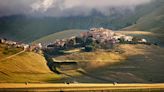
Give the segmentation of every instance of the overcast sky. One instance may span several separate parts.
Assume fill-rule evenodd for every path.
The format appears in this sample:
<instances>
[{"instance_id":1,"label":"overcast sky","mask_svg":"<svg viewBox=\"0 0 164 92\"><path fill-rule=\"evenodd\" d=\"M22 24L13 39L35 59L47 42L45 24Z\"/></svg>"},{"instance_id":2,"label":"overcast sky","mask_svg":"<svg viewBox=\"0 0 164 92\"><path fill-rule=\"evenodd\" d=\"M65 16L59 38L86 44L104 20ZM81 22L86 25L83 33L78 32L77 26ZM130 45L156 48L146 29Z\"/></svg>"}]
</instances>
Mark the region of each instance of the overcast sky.
<instances>
[{"instance_id":1,"label":"overcast sky","mask_svg":"<svg viewBox=\"0 0 164 92\"><path fill-rule=\"evenodd\" d=\"M122 9L127 8L133 9L136 5L145 4L143 3L147 3L151 0L0 0L0 16L5 16L21 14L32 15L38 16L36 15L54 16L68 16L85 15L89 15L93 9L99 11L97 12L102 12L100 13L105 14L110 11L109 8L114 7L121 7Z\"/></svg>"}]
</instances>

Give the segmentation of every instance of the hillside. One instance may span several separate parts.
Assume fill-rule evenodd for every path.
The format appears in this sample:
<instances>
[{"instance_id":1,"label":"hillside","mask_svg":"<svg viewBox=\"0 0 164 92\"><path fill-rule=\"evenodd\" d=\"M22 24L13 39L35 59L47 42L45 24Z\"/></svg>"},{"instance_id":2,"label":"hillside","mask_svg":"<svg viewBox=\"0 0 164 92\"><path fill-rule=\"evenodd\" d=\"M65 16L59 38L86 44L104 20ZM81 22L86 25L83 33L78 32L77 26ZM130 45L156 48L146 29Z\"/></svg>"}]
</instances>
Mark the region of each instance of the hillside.
<instances>
[{"instance_id":1,"label":"hillside","mask_svg":"<svg viewBox=\"0 0 164 92\"><path fill-rule=\"evenodd\" d=\"M0 37L5 37L10 39L29 43L33 41L41 38L48 35L65 30L74 29L88 29L94 27L102 27L111 29L116 30L121 29L127 27L136 23L141 26L142 24L144 24L139 22L143 20L142 18L143 16L147 17L145 21L142 21L148 25L144 26L140 29L135 29L138 30L145 30L150 29L151 26L151 30L155 30L156 28L155 27L161 26L157 29L160 29L163 27L161 21L162 23L163 16L161 12L164 8L159 6L163 6L163 0L152 0L152 2L138 6L133 10L126 9L122 11L123 10L113 8L111 9L112 13L111 15L106 16L94 10L90 16L80 16L60 17L36 17L21 15L17 15L2 17L0 17ZM152 24L151 22L155 18L157 19L155 23L159 23L156 25ZM136 20L140 19L140 21ZM159 13L160 14L157 14L155 13ZM155 16L160 15L157 17Z\"/></svg>"},{"instance_id":2,"label":"hillside","mask_svg":"<svg viewBox=\"0 0 164 92\"><path fill-rule=\"evenodd\" d=\"M123 29L124 30L138 30L145 31L149 31L157 33L164 33L164 11L163 12L164 8L164 1L162 0L158 0L157 6L156 7L152 12L148 13L145 15L139 18L136 22L136 24L133 24L133 25Z\"/></svg>"},{"instance_id":3,"label":"hillside","mask_svg":"<svg viewBox=\"0 0 164 92\"><path fill-rule=\"evenodd\" d=\"M27 43L51 43L57 39L61 39L68 38L72 36L76 36L90 28L95 27L102 27L114 30L122 30L118 32L133 36L144 38L149 42L157 44L158 45L130 44L117 44L115 49L105 50L99 49L96 51L88 52L84 52L82 47L74 49L66 50L63 54L62 50L58 52L53 49L48 49L56 53L56 52L61 55L55 55L53 59L61 61L67 60L71 60L75 61L77 65L79 65L77 70L73 70L67 71L63 68L64 71L63 74L58 74L51 72L47 65L47 62L43 56L39 54L32 52L25 51L22 49L0 44L0 83L3 82L61 82L73 81L91 83L110 83L114 82L125 83L155 83L164 82L164 48L161 46L164 46L164 6L164 0L152 0L152 2L145 4L140 5L136 7L133 11L127 10L122 11L112 8L114 13L108 16L103 15L96 11L93 11L92 15L86 16L80 16L58 17L38 17L22 15L16 15L0 17L0 38L6 37L5 38L20 42ZM53 66L54 62L50 62L51 68L55 68L56 70L60 69ZM69 68L70 66L64 65ZM66 45L62 46L70 47Z\"/></svg>"},{"instance_id":4,"label":"hillside","mask_svg":"<svg viewBox=\"0 0 164 92\"><path fill-rule=\"evenodd\" d=\"M116 15L109 16L105 16L97 15L81 17L82 16L68 17L63 17L59 18L53 17L38 18L25 16L12 16L4 17L0 18L0 35L1 37L5 37L9 39L25 42L31 42L35 40L51 34L65 30L74 29L88 29L94 27L102 27L115 29L124 28L129 20L125 20L128 18L123 18L127 16L117 14L120 16L116 17L114 16ZM118 21L117 20L118 18L122 18ZM131 16L131 15L132 14L128 15ZM112 17L113 16L115 17Z\"/></svg>"},{"instance_id":5,"label":"hillside","mask_svg":"<svg viewBox=\"0 0 164 92\"><path fill-rule=\"evenodd\" d=\"M128 30L135 31L145 31L154 32L158 34L164 33L164 21L163 23L164 17L164 4L163 0L153 0L153 1L147 4L137 6L135 10L132 14L130 13L131 14L125 13L128 15L122 15L122 17L121 19L118 17L117 16L121 16L119 14L116 16L116 15L112 15L115 16L114 20L112 17L112 19L108 18L111 16L106 17L104 16L91 17L91 19L90 20L88 16L88 20L85 22L89 21L93 23L90 23L90 26L86 26L85 30L86 29L90 29L86 27L95 27L95 23L97 28L98 25L98 27L100 26L111 29L117 29L125 30L130 31ZM77 34L75 33L79 33L74 30L72 31L68 30L72 33L68 33L68 31L62 31L56 34L55 33L48 36L42 38L42 37L38 40L34 42L36 42L49 41L47 40L54 41L52 40L53 36L55 40L57 38L61 38L64 36L60 36L58 35L63 35L67 37L68 37L71 35L67 36L65 34ZM159 35L159 37L156 37L158 41L158 39L161 39L163 45L163 37ZM84 23L83 25L83 22L81 26L87 25ZM126 27L122 29L123 26ZM76 26L76 25L77 24L73 25ZM121 25L122 25L122 26L118 26ZM72 19L74 19L73 17ZM102 25L103 24L105 25Z\"/></svg>"},{"instance_id":6,"label":"hillside","mask_svg":"<svg viewBox=\"0 0 164 92\"><path fill-rule=\"evenodd\" d=\"M49 43L55 41L56 39L60 39L69 38L70 37L79 35L81 32L85 32L86 30L73 29L71 30L67 30L59 32L54 33L39 39L34 41L33 43L41 43L39 42L44 43Z\"/></svg>"},{"instance_id":7,"label":"hillside","mask_svg":"<svg viewBox=\"0 0 164 92\"><path fill-rule=\"evenodd\" d=\"M51 72L47 66L46 63L45 59L41 55L31 52L23 52L20 54L10 58L4 60L2 59L15 54L11 52L9 53L5 53L9 55L4 55L4 53L1 53L2 52L4 52L4 48L3 50L4 45L2 48L1 44L0 44L0 55L2 56L0 62L0 78L0 82L46 82L52 79L56 78L56 80L60 78L59 76ZM21 51L19 50L18 50L16 51Z\"/></svg>"},{"instance_id":8,"label":"hillside","mask_svg":"<svg viewBox=\"0 0 164 92\"><path fill-rule=\"evenodd\" d=\"M79 62L79 66L83 69L75 72L80 73L80 75L79 76L75 76L71 77L71 79L64 79L60 81L71 81L72 78L79 82L85 82L89 83L91 82L106 83L115 82L113 81L120 83L160 83L164 82L163 76L164 68L163 69L164 63L164 48L161 48L157 46L151 45L152 46L139 44L138 45L122 44L117 47L117 49L121 50L124 52L120 54L116 52L100 52L102 51L97 52L85 53L85 52L69 54L67 55L59 56L55 57L55 59L60 60L66 59L70 60L80 60L84 58L86 60ZM66 74L71 76L74 73L66 73ZM89 60L91 61L86 61Z\"/></svg>"},{"instance_id":9,"label":"hillside","mask_svg":"<svg viewBox=\"0 0 164 92\"><path fill-rule=\"evenodd\" d=\"M3 59L15 54L24 50L20 48L16 48L8 47L5 45L0 43L0 58L1 56L0 61L3 60Z\"/></svg>"}]
</instances>

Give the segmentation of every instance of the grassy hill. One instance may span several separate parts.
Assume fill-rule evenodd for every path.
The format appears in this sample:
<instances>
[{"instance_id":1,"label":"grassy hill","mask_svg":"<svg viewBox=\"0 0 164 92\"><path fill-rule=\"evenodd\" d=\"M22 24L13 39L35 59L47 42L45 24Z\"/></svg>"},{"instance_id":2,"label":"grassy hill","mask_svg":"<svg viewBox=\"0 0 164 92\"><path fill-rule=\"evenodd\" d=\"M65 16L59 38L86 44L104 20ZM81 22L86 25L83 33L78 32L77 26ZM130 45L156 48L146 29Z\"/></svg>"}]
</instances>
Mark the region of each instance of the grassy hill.
<instances>
[{"instance_id":1,"label":"grassy hill","mask_svg":"<svg viewBox=\"0 0 164 92\"><path fill-rule=\"evenodd\" d=\"M164 31L164 10L163 12L164 8L164 1L162 0L156 0L158 1L154 3L154 6L157 6L153 9L154 10L150 12L139 18L136 22L136 23L131 26L128 27L122 30L136 30L145 31L149 31L157 33L162 33L163 35Z\"/></svg>"},{"instance_id":2,"label":"grassy hill","mask_svg":"<svg viewBox=\"0 0 164 92\"><path fill-rule=\"evenodd\" d=\"M0 58L1 56L0 60L2 60L2 59L17 53L23 50L24 49L18 48L14 48L9 46L9 47L3 44L0 44Z\"/></svg>"},{"instance_id":3,"label":"grassy hill","mask_svg":"<svg viewBox=\"0 0 164 92\"><path fill-rule=\"evenodd\" d=\"M2 53L6 51L0 43L0 54L1 58L0 63L0 82L47 82L52 79L56 79L57 80L61 77L55 74L50 71L46 64L46 60L41 55L31 52L24 52L20 54L10 58L3 60L2 59L12 55L22 50L20 50L16 48L11 48L16 50L13 51L15 52L5 53L6 54Z\"/></svg>"},{"instance_id":4,"label":"grassy hill","mask_svg":"<svg viewBox=\"0 0 164 92\"><path fill-rule=\"evenodd\" d=\"M1 37L5 37L9 39L25 42L31 42L35 40L51 34L57 32L64 31L62 30L77 29L88 29L94 27L102 27L116 29L123 28L127 26L126 23L132 20L127 20L127 18L125 19L126 16L118 14L120 16L116 17L106 16L101 16L97 15L81 17L82 16L70 17L63 17L59 18L53 17L48 17L40 18L21 16L15 16L1 17L0 20L0 35ZM120 17L119 21L116 20ZM131 16L131 15L132 14L128 15ZM116 15L111 15L114 16Z\"/></svg>"},{"instance_id":5,"label":"grassy hill","mask_svg":"<svg viewBox=\"0 0 164 92\"><path fill-rule=\"evenodd\" d=\"M88 30L73 29L71 30L67 30L59 32L54 33L47 36L41 38L33 42L34 43L41 43L39 42L44 43L48 43L53 42L57 39L61 39L68 38L74 36L80 35L81 32L84 32Z\"/></svg>"},{"instance_id":6,"label":"grassy hill","mask_svg":"<svg viewBox=\"0 0 164 92\"><path fill-rule=\"evenodd\" d=\"M5 37L10 39L29 43L33 41L41 38L48 35L65 30L74 29L88 29L94 27L102 27L111 29L116 30L124 28L129 26L134 25L126 29L129 30L153 31L158 32L162 31L163 32L163 5L163 0L152 0L152 2L145 4L140 5L136 7L133 11L128 10L120 11L120 9L111 9L113 13L109 16L105 16L95 11L89 16L79 16L61 17L55 18L57 17L36 17L21 15L17 15L2 17L0 17L0 37Z\"/></svg>"},{"instance_id":7,"label":"grassy hill","mask_svg":"<svg viewBox=\"0 0 164 92\"><path fill-rule=\"evenodd\" d=\"M119 29L124 28L123 30L132 30L149 31L154 32L160 34L164 33L164 21L164 11L163 0L156 0L150 3L138 6L133 13L127 11L123 14L116 14L109 16L95 15L97 16L87 16L83 17L79 16L75 17L59 18L50 17L42 18L34 18L23 16L11 16L0 18L0 37L6 37L10 39L26 42L30 42L34 41L34 43L43 42L51 42L57 39L61 39L66 38L77 35L86 30L75 30L78 29L88 29L92 27L102 27L115 29ZM87 66L81 66L84 68L85 72L82 73L77 71L79 75L77 76L73 76L77 81L82 82L111 82L115 81L122 82L164 82L164 68L163 70L164 62L164 49L157 46L137 45L120 45L119 49L126 51L122 54L114 54L110 52L104 52L82 53L77 53L56 57L56 59L73 59L77 60L82 59L89 59L93 61L85 64ZM44 57L38 54L31 52L24 52L20 54L13 57L7 59L3 59L20 52L22 49L8 47L4 45L0 44L0 82L49 82L53 81L54 82L61 78L61 76L55 74L50 71L47 66ZM98 62L104 60L111 60L116 58L116 63L106 62ZM66 78L61 81L70 80ZM164 39L163 36L159 38ZM67 30L69 29L75 29L73 30ZM152 38L152 35L148 37Z\"/></svg>"},{"instance_id":8,"label":"grassy hill","mask_svg":"<svg viewBox=\"0 0 164 92\"><path fill-rule=\"evenodd\" d=\"M124 45L120 45L116 48L123 51L124 52L120 54L116 52L101 52L103 51L86 53L87 52L76 53L60 56L55 57L55 59L60 60L66 59L70 60L74 60L78 61L78 60L85 59L84 61L79 61L79 65L82 69L75 72L82 73L78 76L73 76L72 78L79 82L92 82L96 82L100 83L103 82L108 83L112 82L125 83L163 83L164 81L163 76L164 78L164 67L163 69L164 63L164 48L161 48L157 46L151 45L153 46L138 44L139 45L122 44ZM70 79L64 79L61 81L70 81ZM86 60L90 60L91 61L83 62ZM71 76L71 74L67 73L65 74L67 74Z\"/></svg>"},{"instance_id":9,"label":"grassy hill","mask_svg":"<svg viewBox=\"0 0 164 92\"><path fill-rule=\"evenodd\" d=\"M61 17L57 17L59 18L53 17L34 17L22 15L9 16L3 17L0 18L0 35L1 37L5 37L10 39L15 40L26 42L30 42L29 43L33 41L41 38L48 35L65 30L74 29L88 29L94 27L102 27L111 29L116 30L124 28L129 26L135 24L138 19L142 20L141 17L145 16L149 22L150 21L154 21L155 20L150 20L154 18L154 16L155 15L150 13L155 12L160 12L163 10L161 9L158 10L159 6L160 6L164 5L162 4L163 0L152 0L152 2L150 3L145 4L137 6L134 10L135 11L132 11L128 9L123 10L123 11L118 8L111 9L111 10L113 13L112 14L108 16L103 16L105 15L98 13L100 12L93 11L91 15L89 16L79 16ZM157 26L155 24L148 25L146 21L147 26L143 27L142 29L145 30L149 29L148 27L154 26L158 27L158 25L159 25L163 24L160 22L163 18L161 13L161 16L155 17L157 20L155 21L159 21ZM147 15L149 16L147 17L146 17ZM150 18L147 18L149 17L150 15Z\"/></svg>"}]
</instances>

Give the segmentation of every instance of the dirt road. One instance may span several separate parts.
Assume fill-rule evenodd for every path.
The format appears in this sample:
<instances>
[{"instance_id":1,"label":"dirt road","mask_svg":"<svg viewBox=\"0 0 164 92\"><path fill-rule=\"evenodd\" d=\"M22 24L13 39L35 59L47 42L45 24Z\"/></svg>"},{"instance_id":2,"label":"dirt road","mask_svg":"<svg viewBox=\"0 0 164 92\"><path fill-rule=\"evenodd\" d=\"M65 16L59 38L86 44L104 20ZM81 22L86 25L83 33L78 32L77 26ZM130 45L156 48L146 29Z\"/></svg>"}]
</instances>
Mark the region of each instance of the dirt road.
<instances>
[{"instance_id":1,"label":"dirt road","mask_svg":"<svg viewBox=\"0 0 164 92\"><path fill-rule=\"evenodd\" d=\"M40 83L36 84L32 83L27 84L15 83L1 83L0 86L0 91L86 91L93 90L97 91L108 90L147 90L147 91L149 90L157 90L159 92L161 91L162 92L164 91L164 84L160 83L162 84L92 84L78 83L62 84L38 84ZM147 92L145 91L143 91L145 92Z\"/></svg>"},{"instance_id":2,"label":"dirt road","mask_svg":"<svg viewBox=\"0 0 164 92\"><path fill-rule=\"evenodd\" d=\"M24 50L22 51L21 51L17 53L7 57L2 59L0 59L0 61L4 61L11 58L16 56L26 51Z\"/></svg>"}]
</instances>

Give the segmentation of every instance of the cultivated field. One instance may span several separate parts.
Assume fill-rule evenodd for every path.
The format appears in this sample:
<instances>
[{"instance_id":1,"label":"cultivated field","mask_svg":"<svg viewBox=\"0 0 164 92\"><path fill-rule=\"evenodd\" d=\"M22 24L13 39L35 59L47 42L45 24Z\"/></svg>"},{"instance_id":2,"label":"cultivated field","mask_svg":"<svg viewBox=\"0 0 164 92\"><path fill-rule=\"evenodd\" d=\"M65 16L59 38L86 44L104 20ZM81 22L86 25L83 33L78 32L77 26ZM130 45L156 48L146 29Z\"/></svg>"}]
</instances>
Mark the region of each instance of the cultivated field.
<instances>
[{"instance_id":1,"label":"cultivated field","mask_svg":"<svg viewBox=\"0 0 164 92\"><path fill-rule=\"evenodd\" d=\"M116 82L114 81L121 83L153 83L164 82L164 67L163 69L164 63L164 48L158 47L160 46L150 45L145 45L141 44L135 45L126 44L122 44L117 47L119 49L123 51L123 53L111 52L97 52L84 54L85 52L69 54L70 55L65 55L57 57L54 59L63 60L74 60L78 62L78 60L85 59L84 62L86 63L80 63L84 61L79 61L79 67L82 68L82 71L75 71L78 75L74 76L75 73L71 74L71 73L65 71L65 73L69 75L69 78L64 79L59 82L70 81L74 81L74 80L81 83L107 83Z\"/></svg>"},{"instance_id":2,"label":"cultivated field","mask_svg":"<svg viewBox=\"0 0 164 92\"><path fill-rule=\"evenodd\" d=\"M157 46L153 45L146 45L140 44L136 45L132 44L124 44L116 46L115 50L111 51L112 50L104 51L102 50L94 52L81 52L79 49L68 51L70 53L65 55L55 57L55 59L60 60L73 60L79 62L78 65L79 68L77 70L67 71L66 68L63 74L59 74L59 75L52 72L51 72L46 64L47 62L44 57L38 54L31 52L24 52L13 57L0 62L0 82L24 82L22 83L29 82L51 82L56 83L73 82L75 81L79 83L111 83L115 82L122 83L160 83L164 82L164 67L163 69L164 63L164 48L162 47ZM1 46L1 49L0 47L2 53L0 54L4 58L19 52L22 51L17 49L12 52L14 53L3 53L5 51L5 47ZM149 35L152 33L144 33L144 35ZM141 31L139 34L142 33ZM130 33L133 34L135 33ZM85 63L80 63L83 62Z\"/></svg>"}]
</instances>

